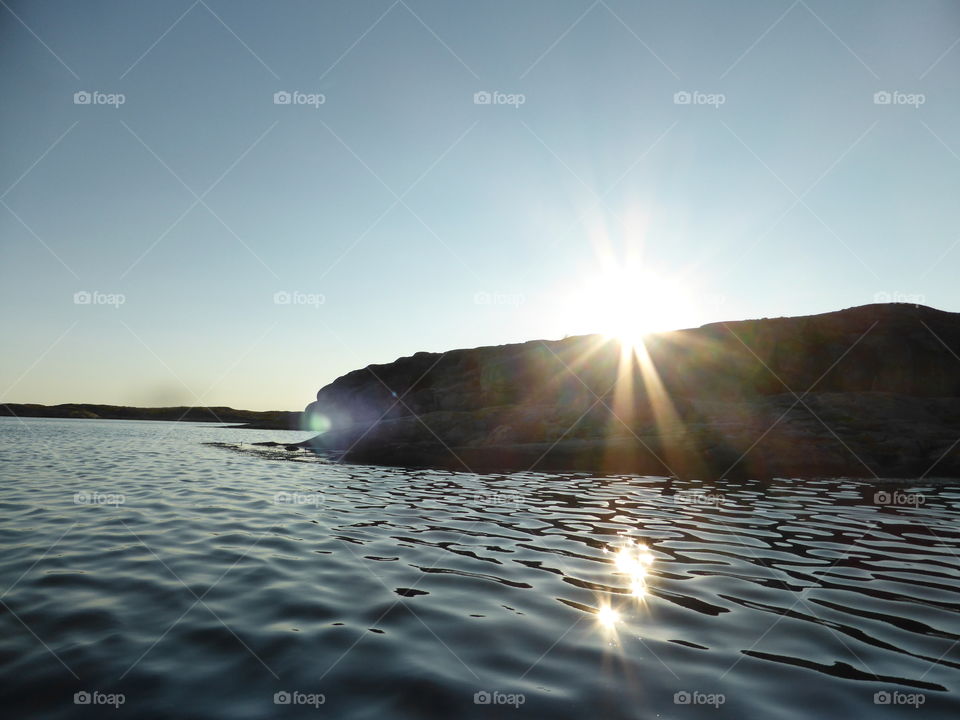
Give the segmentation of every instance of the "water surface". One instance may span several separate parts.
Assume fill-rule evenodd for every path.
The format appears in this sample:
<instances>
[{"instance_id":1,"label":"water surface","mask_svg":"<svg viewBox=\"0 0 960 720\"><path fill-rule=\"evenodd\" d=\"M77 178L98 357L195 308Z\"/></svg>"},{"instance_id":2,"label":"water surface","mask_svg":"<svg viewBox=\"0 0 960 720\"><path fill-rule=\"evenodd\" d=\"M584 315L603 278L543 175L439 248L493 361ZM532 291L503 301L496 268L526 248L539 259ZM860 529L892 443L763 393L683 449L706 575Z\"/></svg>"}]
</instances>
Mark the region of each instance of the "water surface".
<instances>
[{"instance_id":1,"label":"water surface","mask_svg":"<svg viewBox=\"0 0 960 720\"><path fill-rule=\"evenodd\" d=\"M956 486L907 483L879 497L869 483L842 479L702 484L660 478L527 473L492 475L336 465L282 450L253 453L251 441L302 439L305 435L170 423L2 418L0 422L0 703L8 717L370 718L945 717L960 716L960 531L960 493ZM75 693L96 693L90 705L75 704ZM244 443L234 450L206 443Z\"/></svg>"}]
</instances>

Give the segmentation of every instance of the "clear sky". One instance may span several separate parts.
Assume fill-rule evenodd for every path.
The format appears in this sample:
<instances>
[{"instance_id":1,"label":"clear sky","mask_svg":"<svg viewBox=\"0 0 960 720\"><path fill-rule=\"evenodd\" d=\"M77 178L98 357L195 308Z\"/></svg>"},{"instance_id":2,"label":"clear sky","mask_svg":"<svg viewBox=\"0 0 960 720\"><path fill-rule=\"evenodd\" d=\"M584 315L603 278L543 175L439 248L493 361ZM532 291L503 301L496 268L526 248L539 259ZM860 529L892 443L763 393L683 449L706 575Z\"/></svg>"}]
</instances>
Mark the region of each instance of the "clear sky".
<instances>
[{"instance_id":1,"label":"clear sky","mask_svg":"<svg viewBox=\"0 0 960 720\"><path fill-rule=\"evenodd\" d=\"M4 0L0 5L0 311L5 342L0 361L0 402L227 405L253 409L300 409L325 384L351 369L409 354L607 330L612 316L655 330L727 319L807 314L895 298L960 311L960 5L951 1L762 0L757 2L592 0L459 1L447 0L194 0L93 2Z\"/></svg>"}]
</instances>

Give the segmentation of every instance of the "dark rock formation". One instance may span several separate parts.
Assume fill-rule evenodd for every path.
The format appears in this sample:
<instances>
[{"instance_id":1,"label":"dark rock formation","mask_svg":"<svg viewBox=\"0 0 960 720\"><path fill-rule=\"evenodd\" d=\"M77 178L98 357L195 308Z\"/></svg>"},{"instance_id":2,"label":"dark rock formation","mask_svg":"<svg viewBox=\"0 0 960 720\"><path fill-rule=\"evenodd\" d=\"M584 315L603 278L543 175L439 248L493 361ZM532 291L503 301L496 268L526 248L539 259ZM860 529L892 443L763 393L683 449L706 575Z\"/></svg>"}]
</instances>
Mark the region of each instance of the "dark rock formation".
<instances>
[{"instance_id":1,"label":"dark rock formation","mask_svg":"<svg viewBox=\"0 0 960 720\"><path fill-rule=\"evenodd\" d=\"M651 336L638 354L624 353L618 344L594 335L413 356L351 372L321 389L306 413L313 423L328 423L331 429L309 442L314 449L336 452L347 461L478 470L569 470L671 474L704 477L850 475L872 477L960 476L960 315L914 305L888 304L863 306L821 315L719 323Z\"/></svg>"},{"instance_id":2,"label":"dark rock formation","mask_svg":"<svg viewBox=\"0 0 960 720\"><path fill-rule=\"evenodd\" d=\"M92 404L64 404L52 406L8 403L0 405L0 416L59 418L105 419L230 423L245 423L237 427L264 429L287 429L300 430L301 413L290 411L257 411L239 410L227 407L166 407L146 408Z\"/></svg>"}]
</instances>

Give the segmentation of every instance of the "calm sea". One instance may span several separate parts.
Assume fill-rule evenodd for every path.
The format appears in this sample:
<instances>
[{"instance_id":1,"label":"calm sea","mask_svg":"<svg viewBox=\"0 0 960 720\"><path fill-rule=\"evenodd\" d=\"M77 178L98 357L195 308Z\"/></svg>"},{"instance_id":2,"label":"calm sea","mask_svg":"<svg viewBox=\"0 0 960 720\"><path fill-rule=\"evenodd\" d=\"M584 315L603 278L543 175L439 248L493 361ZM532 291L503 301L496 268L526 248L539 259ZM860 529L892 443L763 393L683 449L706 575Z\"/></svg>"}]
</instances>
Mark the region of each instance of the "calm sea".
<instances>
[{"instance_id":1,"label":"calm sea","mask_svg":"<svg viewBox=\"0 0 960 720\"><path fill-rule=\"evenodd\" d=\"M528 473L494 475L336 465L297 453L251 449L257 440L300 441L306 434L235 430L195 424L0 418L0 706L5 717L82 718L709 718L960 718L960 487L926 482L879 488L853 479L698 484L661 478Z\"/></svg>"}]
</instances>

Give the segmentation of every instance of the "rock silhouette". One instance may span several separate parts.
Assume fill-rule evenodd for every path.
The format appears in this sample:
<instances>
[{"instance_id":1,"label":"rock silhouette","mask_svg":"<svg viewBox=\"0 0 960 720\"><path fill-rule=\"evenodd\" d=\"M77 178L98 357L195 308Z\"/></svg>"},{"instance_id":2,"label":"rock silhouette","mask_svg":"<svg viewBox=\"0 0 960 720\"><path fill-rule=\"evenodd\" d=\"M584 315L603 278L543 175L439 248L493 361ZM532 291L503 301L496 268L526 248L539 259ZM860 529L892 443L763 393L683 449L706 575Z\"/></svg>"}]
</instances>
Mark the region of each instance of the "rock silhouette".
<instances>
[{"instance_id":1,"label":"rock silhouette","mask_svg":"<svg viewBox=\"0 0 960 720\"><path fill-rule=\"evenodd\" d=\"M55 405L0 403L0 416L88 419L144 420L177 422L244 423L238 427L265 429L300 429L300 413L288 411L251 411L219 406L211 407L136 407L93 404L80 404L72 403Z\"/></svg>"},{"instance_id":2,"label":"rock silhouette","mask_svg":"<svg viewBox=\"0 0 960 720\"><path fill-rule=\"evenodd\" d=\"M725 322L649 336L637 353L625 352L617 342L592 335L415 355L348 373L320 390L305 415L331 428L308 442L313 449L333 452L345 461L474 470L572 470L704 477L848 475L862 477L960 476L960 315L917 305L879 304L810 316Z\"/></svg>"}]
</instances>

